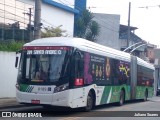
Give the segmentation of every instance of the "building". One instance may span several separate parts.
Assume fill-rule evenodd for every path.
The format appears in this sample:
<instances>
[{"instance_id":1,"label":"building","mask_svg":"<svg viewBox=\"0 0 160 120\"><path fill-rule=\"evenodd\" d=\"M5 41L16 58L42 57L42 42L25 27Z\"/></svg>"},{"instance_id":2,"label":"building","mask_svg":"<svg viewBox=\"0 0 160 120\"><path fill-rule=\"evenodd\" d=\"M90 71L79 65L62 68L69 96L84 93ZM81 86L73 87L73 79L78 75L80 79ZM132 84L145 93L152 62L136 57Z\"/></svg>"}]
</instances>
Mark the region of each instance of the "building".
<instances>
[{"instance_id":1,"label":"building","mask_svg":"<svg viewBox=\"0 0 160 120\"><path fill-rule=\"evenodd\" d=\"M158 47L157 46L146 42L147 41L143 40L134 33L136 29L139 29L136 27L132 27L131 25L130 29L130 33L129 42L128 39L128 26L124 25L120 25L119 38L121 45L120 43L121 47L120 45L122 51L126 49L126 48L130 48L126 51L128 52L132 52L133 55L134 53L134 55L139 57L146 61L151 62L149 63L154 63L155 58L154 57L154 48Z\"/></svg>"},{"instance_id":2,"label":"building","mask_svg":"<svg viewBox=\"0 0 160 120\"><path fill-rule=\"evenodd\" d=\"M120 43L120 47L122 51L128 48L130 48L126 51L128 52L132 52L132 54L136 55L137 56L142 58L143 56L144 58L144 54L146 46L144 45L136 49L136 47L137 47L142 44L145 43L147 43L139 37L134 33L136 29L139 29L136 27L132 27L131 25L130 30L130 36L128 39L128 26L124 25L120 25L119 36ZM131 51L134 49L135 49L133 52ZM134 47L129 47L129 46L133 46ZM137 44L138 43L140 44Z\"/></svg>"},{"instance_id":3,"label":"building","mask_svg":"<svg viewBox=\"0 0 160 120\"><path fill-rule=\"evenodd\" d=\"M157 47L158 46L148 43L146 49L146 56L149 60L150 63L154 63L156 58L155 57L155 53L154 52Z\"/></svg>"},{"instance_id":4,"label":"building","mask_svg":"<svg viewBox=\"0 0 160 120\"><path fill-rule=\"evenodd\" d=\"M154 61L155 68L155 72L154 75L155 73L155 77L154 86L155 86L154 89L154 94L156 95L160 95L160 48L156 48L155 47L154 52L155 63Z\"/></svg>"},{"instance_id":5,"label":"building","mask_svg":"<svg viewBox=\"0 0 160 120\"><path fill-rule=\"evenodd\" d=\"M25 40L29 37L27 29L29 24L34 25L34 14L35 0L1 0L0 3L0 10L1 8L0 17L0 40L10 40L10 39L14 40L16 39L17 41L17 34L20 38L18 39L20 40ZM41 17L42 29L45 27L51 27L55 28L60 26L61 29L66 31L65 34L67 36L73 36L74 28L74 16L77 14L79 14L79 10L78 10L74 8L76 2L77 4L78 5L79 5L77 2L79 0L70 0L69 2L65 0L60 0L62 1L56 0L42 0L41 11ZM19 29L15 29L15 23L19 22ZM19 30L21 33L19 36ZM28 19L31 18L31 20ZM31 13L30 11L31 8ZM87 0L83 0L85 1Z\"/></svg>"},{"instance_id":6,"label":"building","mask_svg":"<svg viewBox=\"0 0 160 120\"><path fill-rule=\"evenodd\" d=\"M27 14L26 13L30 10L27 8L33 8L33 6L29 4L24 3L19 1L13 0L0 0L0 42L6 40L24 40L29 39L25 36L29 36L26 34L28 33L26 27L27 29L27 26L29 18Z\"/></svg>"},{"instance_id":7,"label":"building","mask_svg":"<svg viewBox=\"0 0 160 120\"><path fill-rule=\"evenodd\" d=\"M71 37L73 36L74 24L74 15L79 13L79 11L78 10L74 8L75 2L74 0L70 0L68 3L66 0L60 0L62 1L56 0L42 0L41 11L41 22L42 22L44 27L48 27L47 26L55 28L56 27L61 26L61 29L66 31L66 35ZM35 4L35 0L18 0L20 1L34 6ZM34 10L31 11L34 12Z\"/></svg>"},{"instance_id":8,"label":"building","mask_svg":"<svg viewBox=\"0 0 160 120\"><path fill-rule=\"evenodd\" d=\"M99 24L100 28L100 33L98 37L97 37L95 42L96 42L103 45L114 48L115 49L120 50L119 34L119 29L120 19L120 15L108 14L97 13L93 13L94 18L92 19L94 20Z\"/></svg>"},{"instance_id":9,"label":"building","mask_svg":"<svg viewBox=\"0 0 160 120\"><path fill-rule=\"evenodd\" d=\"M130 27L130 37L129 41L127 40L128 38L128 26L124 25L120 25L119 34L120 46L121 50L123 50L127 48L127 47L139 42L143 42L143 40L135 34L134 33L136 29L139 29L136 27ZM128 42L129 44L126 43Z\"/></svg>"}]
</instances>

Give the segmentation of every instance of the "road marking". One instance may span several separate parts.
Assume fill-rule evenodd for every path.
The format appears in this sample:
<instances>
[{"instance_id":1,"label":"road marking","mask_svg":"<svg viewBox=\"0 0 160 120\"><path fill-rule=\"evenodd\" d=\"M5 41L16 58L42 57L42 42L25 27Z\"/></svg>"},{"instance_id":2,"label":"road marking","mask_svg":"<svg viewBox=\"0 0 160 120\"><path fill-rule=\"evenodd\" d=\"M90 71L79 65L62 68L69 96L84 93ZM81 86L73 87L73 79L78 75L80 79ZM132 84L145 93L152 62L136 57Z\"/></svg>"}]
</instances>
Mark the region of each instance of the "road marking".
<instances>
[{"instance_id":1,"label":"road marking","mask_svg":"<svg viewBox=\"0 0 160 120\"><path fill-rule=\"evenodd\" d=\"M68 118L59 119L62 120L76 120L82 117L66 117Z\"/></svg>"}]
</instances>

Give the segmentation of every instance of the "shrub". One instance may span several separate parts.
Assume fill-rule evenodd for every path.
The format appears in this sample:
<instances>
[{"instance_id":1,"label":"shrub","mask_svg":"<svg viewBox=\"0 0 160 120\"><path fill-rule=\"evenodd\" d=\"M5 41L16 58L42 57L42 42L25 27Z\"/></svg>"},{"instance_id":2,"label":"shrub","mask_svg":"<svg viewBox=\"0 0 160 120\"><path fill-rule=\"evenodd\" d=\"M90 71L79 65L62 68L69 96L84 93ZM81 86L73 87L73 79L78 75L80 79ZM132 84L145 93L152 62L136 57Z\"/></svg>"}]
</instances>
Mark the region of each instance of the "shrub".
<instances>
[{"instance_id":1,"label":"shrub","mask_svg":"<svg viewBox=\"0 0 160 120\"><path fill-rule=\"evenodd\" d=\"M19 42L15 41L12 41L8 42L0 42L0 51L14 51L14 52L19 50L23 48L22 47L24 43L24 42L17 41Z\"/></svg>"}]
</instances>

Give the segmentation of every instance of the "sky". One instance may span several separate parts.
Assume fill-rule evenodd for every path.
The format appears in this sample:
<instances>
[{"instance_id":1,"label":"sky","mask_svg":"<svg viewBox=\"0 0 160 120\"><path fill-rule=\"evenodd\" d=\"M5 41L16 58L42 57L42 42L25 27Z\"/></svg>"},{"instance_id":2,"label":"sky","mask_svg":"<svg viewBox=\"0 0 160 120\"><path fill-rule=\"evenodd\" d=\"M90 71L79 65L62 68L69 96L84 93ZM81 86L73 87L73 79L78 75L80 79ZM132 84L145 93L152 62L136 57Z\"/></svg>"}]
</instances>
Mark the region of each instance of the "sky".
<instances>
[{"instance_id":1,"label":"sky","mask_svg":"<svg viewBox=\"0 0 160 120\"><path fill-rule=\"evenodd\" d=\"M131 26L136 27L139 29L135 30L135 34L139 36L142 39L152 44L158 45L159 48L160 46L160 0L87 0L87 8L90 7L90 11L94 13L98 13L115 14L120 15L120 24L127 25L128 25L128 16L129 6L129 2L131 2L130 23Z\"/></svg>"}]
</instances>

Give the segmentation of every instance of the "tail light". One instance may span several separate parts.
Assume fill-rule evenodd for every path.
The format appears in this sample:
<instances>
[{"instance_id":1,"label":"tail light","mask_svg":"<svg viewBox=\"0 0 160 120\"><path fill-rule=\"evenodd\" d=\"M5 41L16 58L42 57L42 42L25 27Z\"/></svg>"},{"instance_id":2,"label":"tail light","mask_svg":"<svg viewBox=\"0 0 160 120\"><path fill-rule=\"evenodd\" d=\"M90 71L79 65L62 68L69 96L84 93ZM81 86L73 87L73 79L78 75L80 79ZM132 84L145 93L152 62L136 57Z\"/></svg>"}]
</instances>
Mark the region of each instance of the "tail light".
<instances>
[{"instance_id":1,"label":"tail light","mask_svg":"<svg viewBox=\"0 0 160 120\"><path fill-rule=\"evenodd\" d=\"M20 90L20 87L17 83L15 86L17 89L18 90Z\"/></svg>"},{"instance_id":2,"label":"tail light","mask_svg":"<svg viewBox=\"0 0 160 120\"><path fill-rule=\"evenodd\" d=\"M76 78L75 81L75 86L80 86L84 85L84 80L81 78Z\"/></svg>"}]
</instances>

